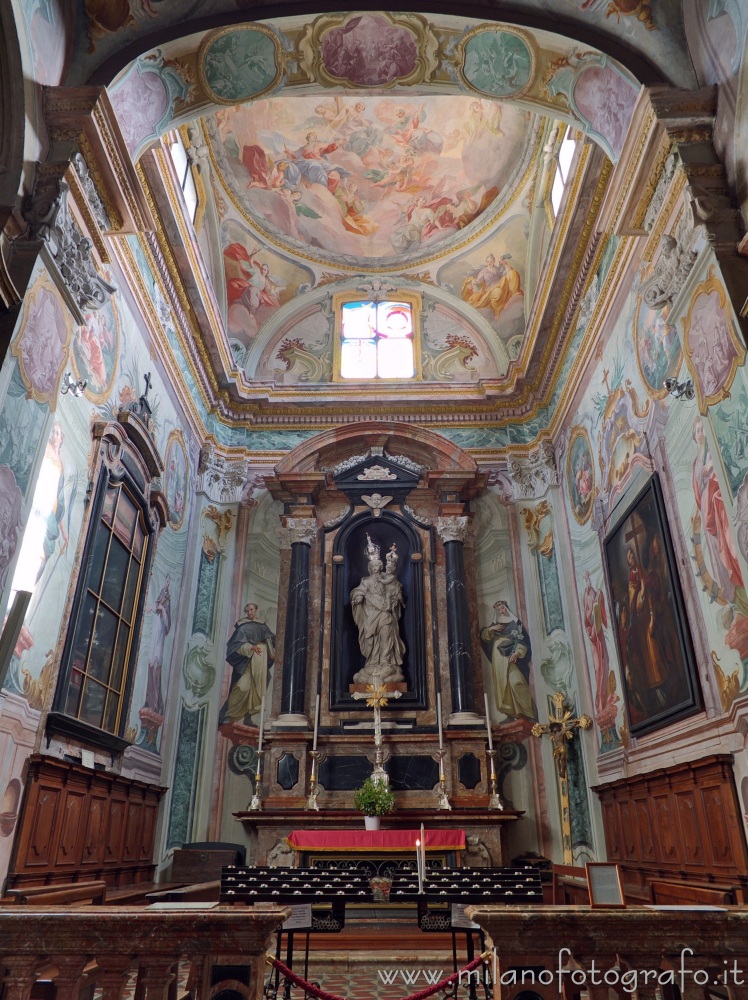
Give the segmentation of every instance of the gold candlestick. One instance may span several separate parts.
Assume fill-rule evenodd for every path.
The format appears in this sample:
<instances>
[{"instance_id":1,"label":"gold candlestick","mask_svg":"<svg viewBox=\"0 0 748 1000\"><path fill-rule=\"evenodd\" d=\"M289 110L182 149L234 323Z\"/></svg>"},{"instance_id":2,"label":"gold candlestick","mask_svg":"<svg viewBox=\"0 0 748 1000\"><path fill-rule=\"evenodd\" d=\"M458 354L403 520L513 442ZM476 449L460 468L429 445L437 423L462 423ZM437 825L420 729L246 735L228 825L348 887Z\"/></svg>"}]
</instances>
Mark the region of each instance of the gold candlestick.
<instances>
[{"instance_id":1,"label":"gold candlestick","mask_svg":"<svg viewBox=\"0 0 748 1000\"><path fill-rule=\"evenodd\" d=\"M248 808L251 811L262 811L261 793L262 773L262 764L265 751L261 749L258 752L257 768L255 778L255 786L254 793Z\"/></svg>"},{"instance_id":2,"label":"gold candlestick","mask_svg":"<svg viewBox=\"0 0 748 1000\"><path fill-rule=\"evenodd\" d=\"M446 778L444 768L444 759L447 752L442 748L438 749L439 765L439 788L437 793L439 810L451 810L451 805L448 798L446 788Z\"/></svg>"},{"instance_id":3,"label":"gold candlestick","mask_svg":"<svg viewBox=\"0 0 748 1000\"><path fill-rule=\"evenodd\" d=\"M319 787L317 781L317 762L322 753L316 750L311 750L310 754L312 762L311 767L309 783L310 788L306 806L306 810L312 810L319 811L319 806L317 800L319 793Z\"/></svg>"},{"instance_id":4,"label":"gold candlestick","mask_svg":"<svg viewBox=\"0 0 748 1000\"><path fill-rule=\"evenodd\" d=\"M490 763L490 771L489 775L490 789L489 810L504 810L504 805L499 796L497 789L497 779L495 767L495 758L496 750L492 748L485 751Z\"/></svg>"}]
</instances>

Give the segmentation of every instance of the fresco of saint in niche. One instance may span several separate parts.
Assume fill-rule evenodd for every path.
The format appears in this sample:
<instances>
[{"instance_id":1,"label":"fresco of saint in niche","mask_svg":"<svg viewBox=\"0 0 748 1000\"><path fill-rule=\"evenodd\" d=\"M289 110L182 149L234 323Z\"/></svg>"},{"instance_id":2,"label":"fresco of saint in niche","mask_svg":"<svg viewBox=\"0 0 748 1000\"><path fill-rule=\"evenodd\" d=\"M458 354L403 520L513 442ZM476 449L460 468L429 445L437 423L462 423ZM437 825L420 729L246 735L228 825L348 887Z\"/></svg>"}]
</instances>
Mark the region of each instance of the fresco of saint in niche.
<instances>
[{"instance_id":1,"label":"fresco of saint in niche","mask_svg":"<svg viewBox=\"0 0 748 1000\"><path fill-rule=\"evenodd\" d=\"M333 253L378 258L422 252L455 236L494 204L521 161L529 130L529 118L521 111L467 98L398 98L384 97L271 99L217 113L216 119L221 146L218 158L230 170L229 185L242 199L250 217L265 221L267 230Z\"/></svg>"}]
</instances>

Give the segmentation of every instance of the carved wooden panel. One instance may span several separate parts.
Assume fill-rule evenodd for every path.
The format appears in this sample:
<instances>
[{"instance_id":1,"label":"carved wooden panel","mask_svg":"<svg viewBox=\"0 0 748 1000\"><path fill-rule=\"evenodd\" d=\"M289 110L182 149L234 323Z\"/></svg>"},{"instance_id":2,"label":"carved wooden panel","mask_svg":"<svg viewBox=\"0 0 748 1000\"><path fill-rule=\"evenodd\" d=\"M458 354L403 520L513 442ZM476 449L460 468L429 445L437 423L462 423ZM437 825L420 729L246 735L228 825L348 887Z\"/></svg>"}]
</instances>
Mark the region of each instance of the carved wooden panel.
<instances>
[{"instance_id":1,"label":"carved wooden panel","mask_svg":"<svg viewBox=\"0 0 748 1000\"><path fill-rule=\"evenodd\" d=\"M698 827L698 817L696 811L695 790L676 790L675 797L677 818L683 850L682 860L685 864L703 866L703 853L700 842L700 835Z\"/></svg>"},{"instance_id":2,"label":"carved wooden panel","mask_svg":"<svg viewBox=\"0 0 748 1000\"><path fill-rule=\"evenodd\" d=\"M122 855L122 846L125 829L124 821L126 809L126 799L113 791L109 800L109 812L107 820L104 854L105 861L110 864L115 863Z\"/></svg>"},{"instance_id":3,"label":"carved wooden panel","mask_svg":"<svg viewBox=\"0 0 748 1000\"><path fill-rule=\"evenodd\" d=\"M603 822L609 859L620 862L629 875L639 882L664 877L712 884L718 879L736 891L742 902L748 899L748 851L732 769L732 756L714 755L699 760L619 780L596 788L602 804Z\"/></svg>"},{"instance_id":4,"label":"carved wooden panel","mask_svg":"<svg viewBox=\"0 0 748 1000\"><path fill-rule=\"evenodd\" d=\"M646 798L639 798L634 801L636 823L639 834L640 859L647 862L656 860L656 850L654 841L650 811L650 800Z\"/></svg>"},{"instance_id":5,"label":"carved wooden panel","mask_svg":"<svg viewBox=\"0 0 748 1000\"><path fill-rule=\"evenodd\" d=\"M671 808L672 804L670 796L666 793L652 795L652 804L658 843L656 851L656 857L667 862L675 863L680 855L679 843L677 839L677 831L672 814Z\"/></svg>"},{"instance_id":6,"label":"carved wooden panel","mask_svg":"<svg viewBox=\"0 0 748 1000\"><path fill-rule=\"evenodd\" d=\"M125 862L134 862L138 860L140 851L140 839L143 826L143 804L139 801L129 801L127 810L124 843L122 857Z\"/></svg>"},{"instance_id":7,"label":"carved wooden panel","mask_svg":"<svg viewBox=\"0 0 748 1000\"><path fill-rule=\"evenodd\" d=\"M78 858L77 846L80 839L85 812L86 800L85 789L66 787L61 814L61 825L56 860L56 868L66 867L71 868L75 865Z\"/></svg>"},{"instance_id":8,"label":"carved wooden panel","mask_svg":"<svg viewBox=\"0 0 748 1000\"><path fill-rule=\"evenodd\" d=\"M6 888L100 878L112 885L150 880L154 871L153 854L158 807L163 789L103 771L95 771L54 758L33 755L30 759L23 803Z\"/></svg>"},{"instance_id":9,"label":"carved wooden panel","mask_svg":"<svg viewBox=\"0 0 748 1000\"><path fill-rule=\"evenodd\" d=\"M89 804L81 863L86 867L90 865L96 866L102 864L104 853L104 840L103 833L108 805L107 797L100 793L92 792Z\"/></svg>"},{"instance_id":10,"label":"carved wooden panel","mask_svg":"<svg viewBox=\"0 0 748 1000\"><path fill-rule=\"evenodd\" d=\"M32 789L33 807L33 821L30 825L29 835L25 844L25 864L30 869L35 867L46 868L52 865L52 859L54 847L53 838L56 828L56 819L63 793L61 788L38 788Z\"/></svg>"}]
</instances>

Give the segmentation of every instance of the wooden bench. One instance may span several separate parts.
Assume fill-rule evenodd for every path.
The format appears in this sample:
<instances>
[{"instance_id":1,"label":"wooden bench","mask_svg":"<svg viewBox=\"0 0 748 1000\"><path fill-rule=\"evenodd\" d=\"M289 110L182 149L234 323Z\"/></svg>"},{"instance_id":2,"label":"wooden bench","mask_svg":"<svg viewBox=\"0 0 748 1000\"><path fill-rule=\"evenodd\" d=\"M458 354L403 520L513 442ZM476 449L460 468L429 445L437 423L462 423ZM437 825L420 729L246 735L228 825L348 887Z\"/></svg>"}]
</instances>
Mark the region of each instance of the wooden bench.
<instances>
[{"instance_id":1,"label":"wooden bench","mask_svg":"<svg viewBox=\"0 0 748 1000\"><path fill-rule=\"evenodd\" d=\"M650 886L651 898L652 902L664 905L701 906L712 906L735 905L737 900L735 891L725 887L692 884L682 881L650 880Z\"/></svg>"},{"instance_id":2,"label":"wooden bench","mask_svg":"<svg viewBox=\"0 0 748 1000\"><path fill-rule=\"evenodd\" d=\"M105 903L107 892L107 885L105 881L89 881L91 882L62 883L39 886L26 886L22 888L8 890L7 895L8 900L17 904L36 905L101 905Z\"/></svg>"}]
</instances>

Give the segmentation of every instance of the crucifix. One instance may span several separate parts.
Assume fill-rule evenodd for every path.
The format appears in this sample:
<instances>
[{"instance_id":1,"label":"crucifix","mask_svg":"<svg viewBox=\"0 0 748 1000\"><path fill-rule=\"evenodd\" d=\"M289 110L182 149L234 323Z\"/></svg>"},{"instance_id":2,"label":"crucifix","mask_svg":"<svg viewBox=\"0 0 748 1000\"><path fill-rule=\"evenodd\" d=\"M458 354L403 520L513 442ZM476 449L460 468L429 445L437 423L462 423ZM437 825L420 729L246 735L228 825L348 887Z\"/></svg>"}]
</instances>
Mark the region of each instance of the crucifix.
<instances>
[{"instance_id":1,"label":"crucifix","mask_svg":"<svg viewBox=\"0 0 748 1000\"><path fill-rule=\"evenodd\" d=\"M386 685L367 684L365 691L356 691L351 695L354 700L366 699L366 705L374 709L375 766L371 776L375 783L388 783L388 777L382 766L383 762L381 716L381 710L387 703L390 698L398 699L402 693L398 690L388 690Z\"/></svg>"},{"instance_id":2,"label":"crucifix","mask_svg":"<svg viewBox=\"0 0 748 1000\"><path fill-rule=\"evenodd\" d=\"M562 836L564 855L564 864L573 865L573 854L571 837L570 808L567 766L567 742L572 740L576 729L589 729L592 724L591 718L585 714L576 719L572 717L572 711L565 708L565 695L557 690L552 697L552 713L547 724L536 723L532 728L532 735L540 738L547 734L551 737L553 757L556 763L559 779L562 816Z\"/></svg>"}]
</instances>

